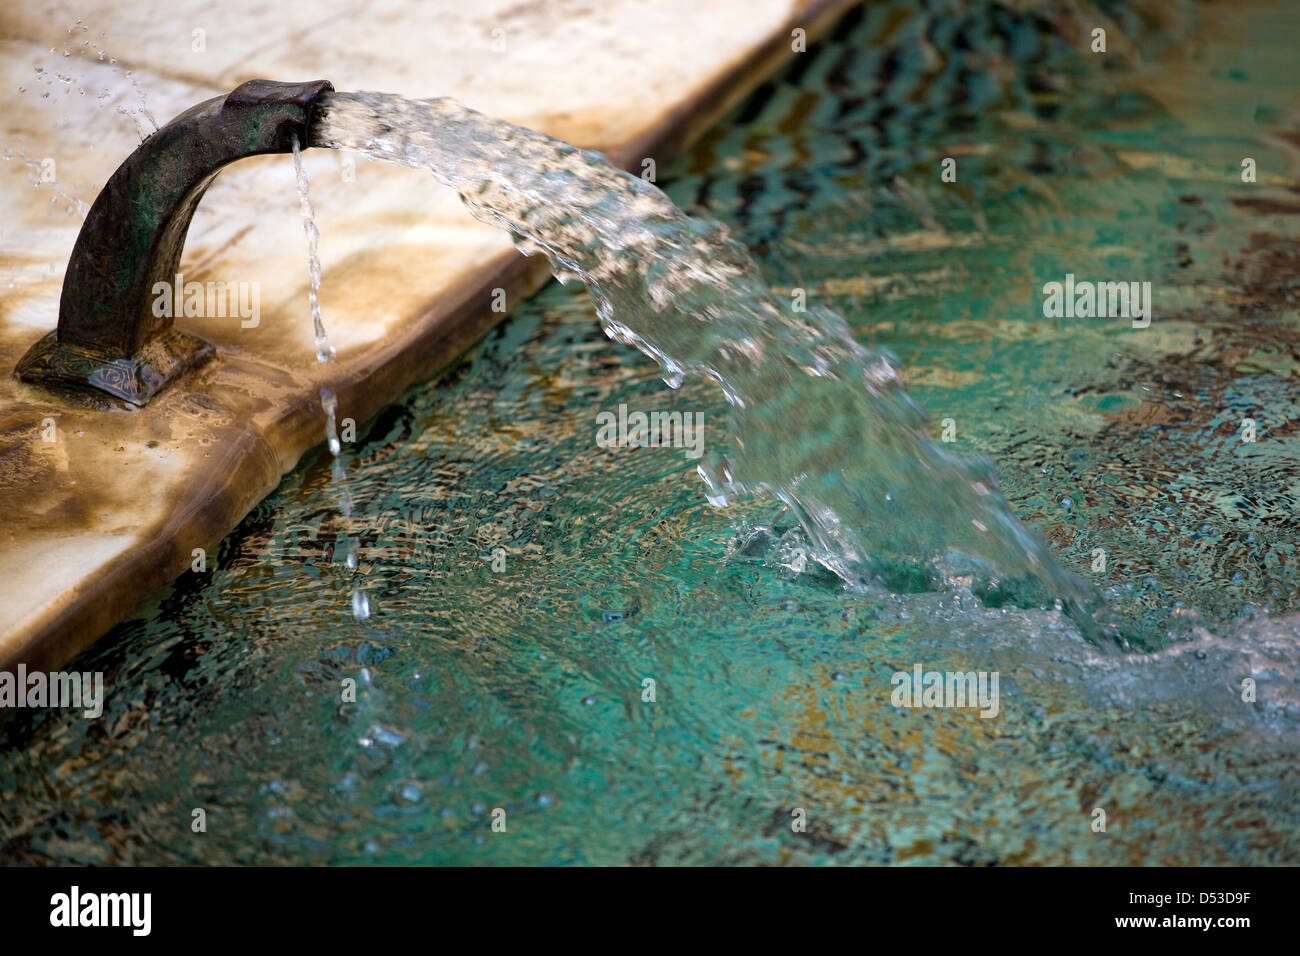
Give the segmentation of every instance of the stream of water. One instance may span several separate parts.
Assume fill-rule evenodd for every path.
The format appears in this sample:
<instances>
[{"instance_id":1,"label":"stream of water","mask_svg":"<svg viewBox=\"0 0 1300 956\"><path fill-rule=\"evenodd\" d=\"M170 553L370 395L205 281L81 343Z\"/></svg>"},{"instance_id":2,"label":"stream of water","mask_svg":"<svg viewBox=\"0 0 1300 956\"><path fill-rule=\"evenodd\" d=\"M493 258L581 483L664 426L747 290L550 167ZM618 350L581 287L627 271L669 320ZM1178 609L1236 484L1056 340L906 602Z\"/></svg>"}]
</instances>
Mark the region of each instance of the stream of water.
<instances>
[{"instance_id":1,"label":"stream of water","mask_svg":"<svg viewBox=\"0 0 1300 956\"><path fill-rule=\"evenodd\" d=\"M295 137L293 141L293 160L306 241L309 282L309 309L313 325L317 361L322 364L334 361L336 350L329 342L322 315L319 298L322 269L319 254L319 233L311 200L309 179L302 161L301 145ZM338 402L336 394L330 389L323 387L320 392L321 407L326 417L326 443L333 460L332 474L339 501L339 513L345 519L351 519L354 509L354 501L348 485L347 474L342 458L342 446L338 433ZM369 596L358 582L351 586L350 601L354 618L365 620L370 614ZM356 537L349 537L344 562L353 579L359 563L359 546Z\"/></svg>"},{"instance_id":2,"label":"stream of water","mask_svg":"<svg viewBox=\"0 0 1300 956\"><path fill-rule=\"evenodd\" d=\"M1105 617L1102 597L1091 585L1060 568L1038 537L1015 519L986 460L949 454L932 436L929 417L905 392L900 370L888 354L859 345L845 321L830 309L780 297L769 289L747 251L716 220L687 216L655 185L611 166L600 154L476 113L449 99L411 100L398 95L364 93L331 93L323 104L316 137L323 144L432 172L439 181L456 189L475 217L511 232L522 252L546 254L558 278L578 278L589 288L605 333L657 360L666 384L677 389L688 375L716 382L730 404L729 426L713 440L697 469L711 502L723 507L739 495L768 492L785 505L804 533L796 553L810 557L851 585L924 581L933 587L956 581L980 594L1062 606L1098 647L1113 648L1118 631Z\"/></svg>"}]
</instances>

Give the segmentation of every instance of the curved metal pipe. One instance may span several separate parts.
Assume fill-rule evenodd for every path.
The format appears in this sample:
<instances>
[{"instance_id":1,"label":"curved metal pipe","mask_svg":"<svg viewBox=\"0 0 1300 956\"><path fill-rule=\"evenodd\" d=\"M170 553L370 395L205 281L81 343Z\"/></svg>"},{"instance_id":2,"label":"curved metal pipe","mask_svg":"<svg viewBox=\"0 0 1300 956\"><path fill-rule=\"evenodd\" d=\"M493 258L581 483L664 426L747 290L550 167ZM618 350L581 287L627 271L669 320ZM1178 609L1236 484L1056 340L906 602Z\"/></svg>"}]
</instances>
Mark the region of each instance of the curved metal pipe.
<instances>
[{"instance_id":1,"label":"curved metal pipe","mask_svg":"<svg viewBox=\"0 0 1300 956\"><path fill-rule=\"evenodd\" d=\"M94 389L141 407L177 377L213 357L212 345L174 327L171 318L153 315L154 283L171 283L176 275L187 231L199 201L222 167L250 155L292 152L295 137L303 149L311 143L311 126L322 94L334 91L330 82L286 83L258 79L248 81L227 94L195 105L149 136L112 175L92 206L73 249L62 287L58 327L35 344L15 367L22 381L43 385Z\"/></svg>"}]
</instances>

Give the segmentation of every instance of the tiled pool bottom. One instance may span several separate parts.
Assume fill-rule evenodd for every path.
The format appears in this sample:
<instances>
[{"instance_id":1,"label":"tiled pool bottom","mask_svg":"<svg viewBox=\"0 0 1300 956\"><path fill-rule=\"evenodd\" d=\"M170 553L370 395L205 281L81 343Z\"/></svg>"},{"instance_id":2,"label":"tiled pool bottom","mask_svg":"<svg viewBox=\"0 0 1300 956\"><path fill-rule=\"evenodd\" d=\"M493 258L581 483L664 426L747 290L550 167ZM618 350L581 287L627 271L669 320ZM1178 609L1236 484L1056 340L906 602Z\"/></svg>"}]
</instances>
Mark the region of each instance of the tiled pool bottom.
<instances>
[{"instance_id":1,"label":"tiled pool bottom","mask_svg":"<svg viewBox=\"0 0 1300 956\"><path fill-rule=\"evenodd\" d=\"M1252 192L1233 170L1246 142L1268 177L1288 168L1273 137L1295 129L1268 54L1287 30L1250 34L1250 56L1214 46L1184 65L1198 102L1171 113L1129 75L1068 51L1047 27L981 4L964 17L924 17L885 5L859 15L718 128L666 176L674 199L726 220L757 255L773 285L841 310L865 341L892 349L937 425L950 418L959 446L990 454L1017 513L1044 531L1063 563L1108 588L1150 653L1111 661L1092 655L1055 611L990 607L964 593L848 593L814 569L732 552L738 522L791 524L762 501L729 512L710 508L684 448L599 448L596 414L619 408L703 412L706 436L725 419L722 397L705 384L669 391L644 359L601 335L584 292L554 285L516 314L452 380L416 389L347 450L356 516L341 520L326 453L303 465L227 539L206 575L181 579L71 666L106 672L105 716L10 714L0 772L0 858L7 862L400 863L1271 863L1300 859L1296 543L1296 215L1264 177ZM1153 324L1043 317L1041 285L1065 276L1154 282ZM999 672L1000 712L893 707L891 677L922 669ZM343 555L356 534L372 617L353 621ZM1233 125L1199 126L1200 105L1244 98L1258 103ZM957 183L940 182L939 159L957 158ZM1257 421L1258 442L1241 441L1241 419ZM358 682L357 702L339 702L344 680ZM1256 703L1241 700L1243 678L1256 679ZM207 832L191 830L195 808L206 810ZM937 51L967 50L927 60L919 36Z\"/></svg>"}]
</instances>

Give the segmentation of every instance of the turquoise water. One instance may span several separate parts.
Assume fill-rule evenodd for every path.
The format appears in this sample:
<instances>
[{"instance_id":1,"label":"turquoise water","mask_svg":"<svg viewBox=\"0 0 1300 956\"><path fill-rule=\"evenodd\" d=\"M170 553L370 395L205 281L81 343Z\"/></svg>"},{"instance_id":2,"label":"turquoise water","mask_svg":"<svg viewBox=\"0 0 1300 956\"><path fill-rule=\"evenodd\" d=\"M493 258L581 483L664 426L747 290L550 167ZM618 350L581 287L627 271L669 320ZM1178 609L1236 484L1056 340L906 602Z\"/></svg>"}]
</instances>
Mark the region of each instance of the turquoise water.
<instances>
[{"instance_id":1,"label":"turquoise water","mask_svg":"<svg viewBox=\"0 0 1300 956\"><path fill-rule=\"evenodd\" d=\"M706 439L729 411L718 388L702 381L669 390L653 362L603 336L584 290L553 284L511 317L454 376L413 390L344 451L354 516L341 519L327 451L299 467L224 543L207 579L184 579L158 595L74 664L107 673L108 705L98 723L57 714L5 718L10 744L0 764L0 837L6 862L725 863L1259 863L1297 860L1298 604L1296 556L1296 207L1283 188L1292 136L1283 14L1265 8L1230 31L1211 28L1208 11L1181 9L1160 35L1138 17L1119 21L1142 52L1100 59L1067 46L1056 24L985 5L922 15L888 3L858 14L738 109L661 178L674 202L727 222L775 289L839 311L863 344L892 351L939 432L952 419L955 452L988 454L1016 514L1041 530L1061 564L1105 589L1146 653L1114 658L1093 652L1064 614L911 576L855 591L798 557L799 525L768 499L712 508L684 448L600 448L596 413L618 407L703 413ZM1156 317L1147 330L1116 320L1043 318L1041 286L1065 276L1153 281ZM1001 713L892 707L890 676L925 667L1000 672ZM344 558L354 537L372 616L355 621ZM1261 183L1246 186L1235 171L1243 154L1258 160ZM957 157L957 183L939 182L939 160ZM341 681L358 681L357 702L339 703ZM1259 441L1240 441L1243 417L1257 420ZM207 810L208 832L190 831L193 808ZM1257 680L1258 701L1240 701L1245 676Z\"/></svg>"}]
</instances>

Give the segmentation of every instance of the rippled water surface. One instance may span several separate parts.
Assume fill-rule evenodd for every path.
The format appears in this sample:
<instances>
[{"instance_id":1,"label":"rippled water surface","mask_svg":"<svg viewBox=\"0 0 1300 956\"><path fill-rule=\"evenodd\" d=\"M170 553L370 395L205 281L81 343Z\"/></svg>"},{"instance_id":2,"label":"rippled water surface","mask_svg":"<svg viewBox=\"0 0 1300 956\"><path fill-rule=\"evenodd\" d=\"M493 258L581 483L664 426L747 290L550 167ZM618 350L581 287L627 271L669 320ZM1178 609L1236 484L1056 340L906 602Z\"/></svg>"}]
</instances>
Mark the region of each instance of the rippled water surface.
<instances>
[{"instance_id":1,"label":"rippled water surface","mask_svg":"<svg viewBox=\"0 0 1300 956\"><path fill-rule=\"evenodd\" d=\"M13 714L0 770L0 842L6 862L772 863L795 862L1127 863L1294 862L1300 857L1300 590L1297 586L1297 234L1293 14L1262 6L1221 22L1212 7L1161 7L1160 22L1116 12L1110 54L1089 55L1066 15L1028 15L987 3L922 12L886 3L855 14L712 131L660 179L678 206L725 222L778 293L838 311L863 346L890 351L955 455L987 454L1016 515L1042 532L1058 562L1102 589L1134 638L1136 654L1110 655L1082 639L1071 618L1011 591L941 586L909 567L855 590L802 556L801 523L768 497L713 508L683 448L600 448L596 413L619 408L703 413L706 440L723 432L730 408L715 382L691 379L670 390L655 362L606 338L581 287L553 284L512 316L454 376L415 388L344 451L353 515L341 518L327 449L306 460L225 542L208 577L171 586L71 666L107 672L105 717ZM1121 320L1043 318L1041 286L1065 276L1153 282L1156 318L1146 330ZM999 671L1001 713L891 707L890 676L924 668ZM354 619L347 556L355 541L371 616ZM1241 157L1258 161L1259 183L1240 182ZM939 182L939 161L957 158L957 183ZM190 832L192 808L207 809L208 833ZM357 681L357 702L339 704L341 681ZM1258 441L1242 442L1242 419L1256 421ZM791 832L795 808L806 812L807 832Z\"/></svg>"}]
</instances>

